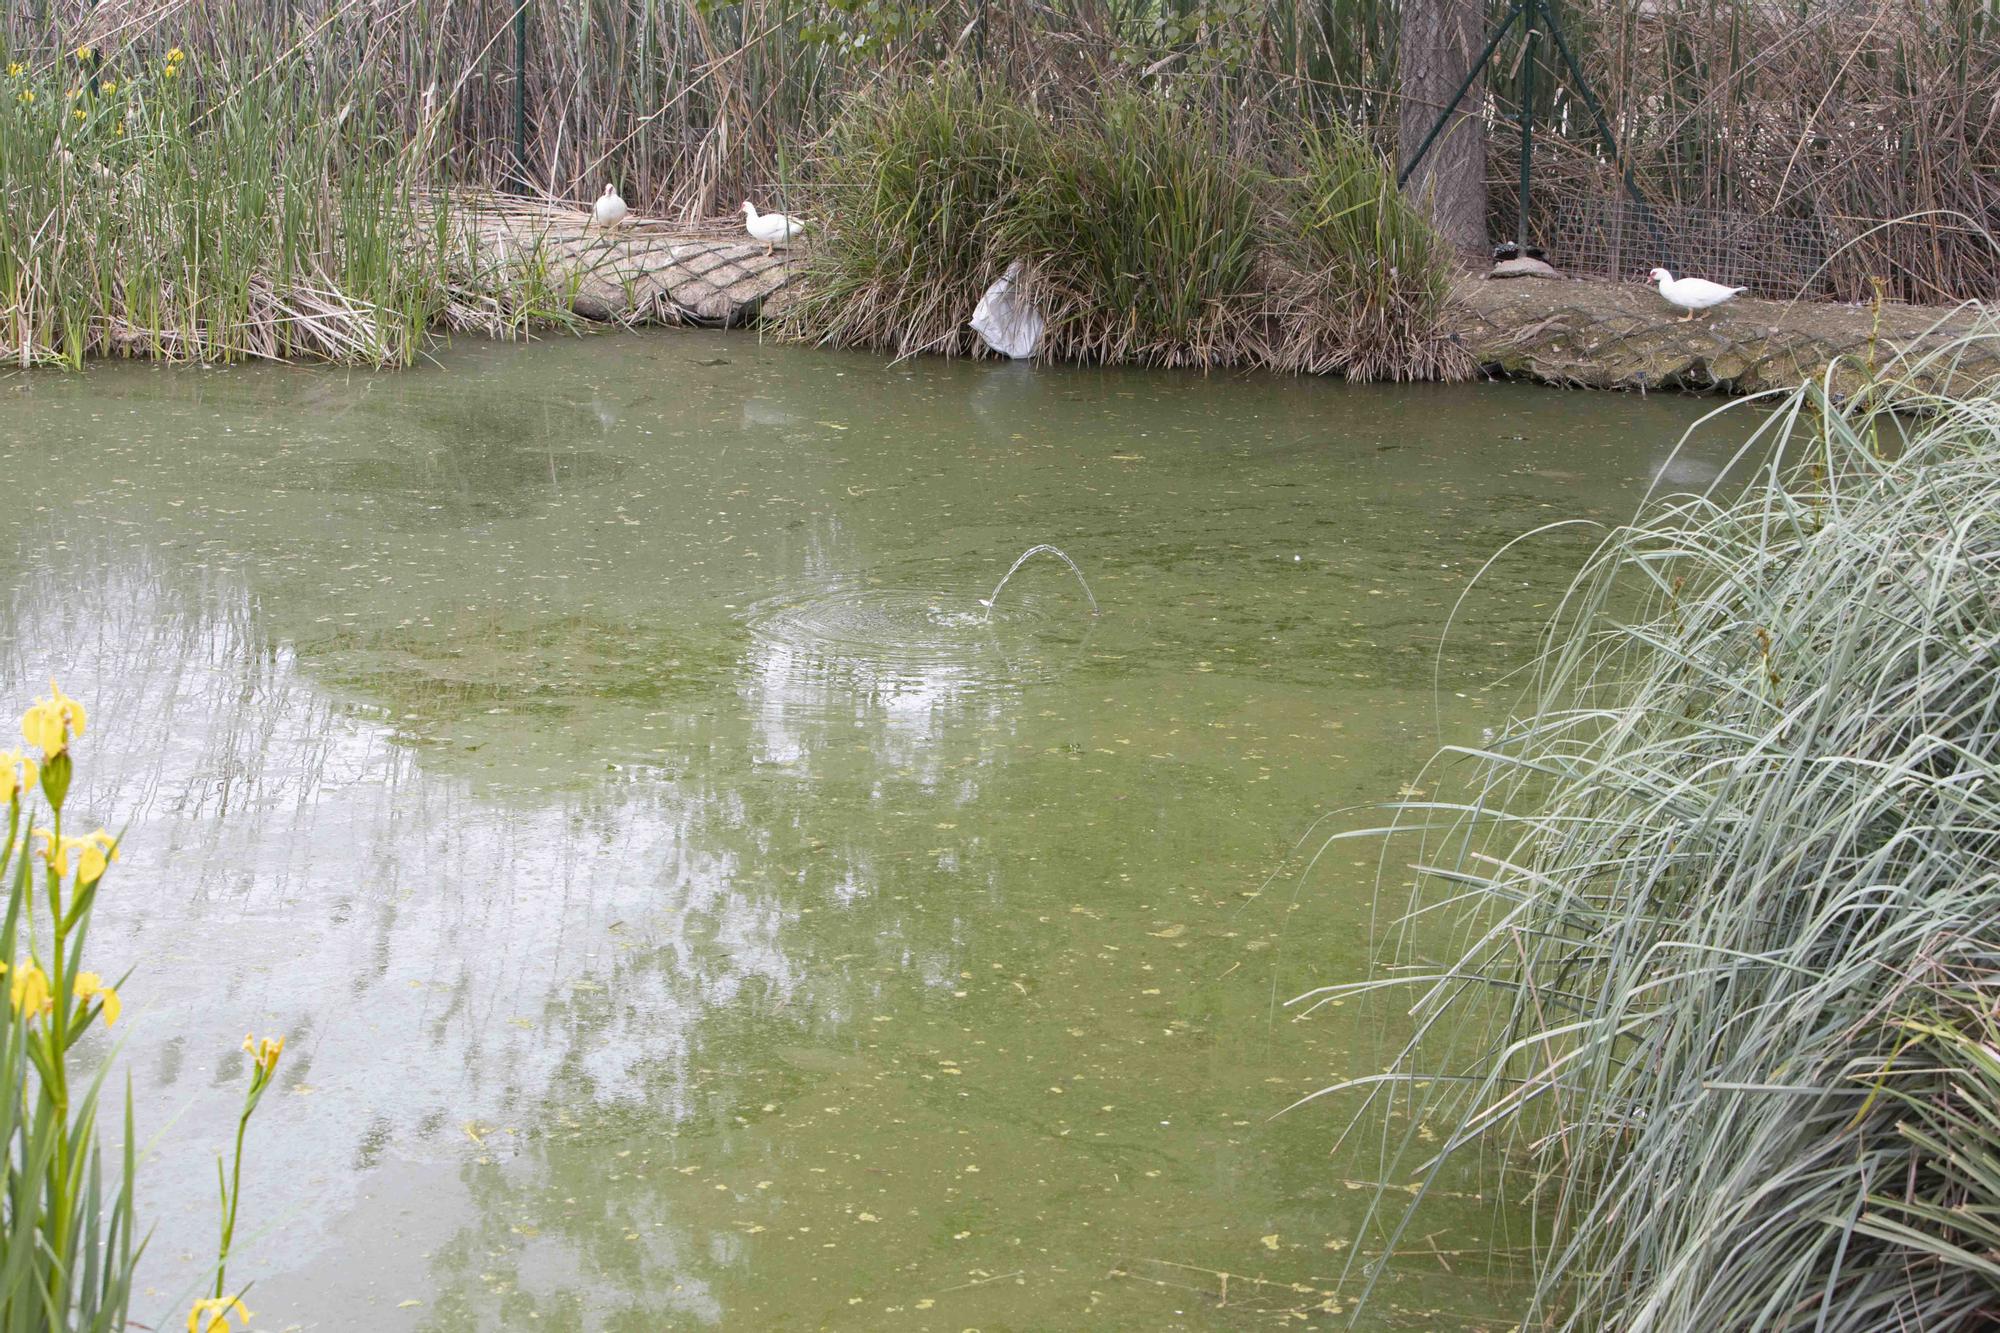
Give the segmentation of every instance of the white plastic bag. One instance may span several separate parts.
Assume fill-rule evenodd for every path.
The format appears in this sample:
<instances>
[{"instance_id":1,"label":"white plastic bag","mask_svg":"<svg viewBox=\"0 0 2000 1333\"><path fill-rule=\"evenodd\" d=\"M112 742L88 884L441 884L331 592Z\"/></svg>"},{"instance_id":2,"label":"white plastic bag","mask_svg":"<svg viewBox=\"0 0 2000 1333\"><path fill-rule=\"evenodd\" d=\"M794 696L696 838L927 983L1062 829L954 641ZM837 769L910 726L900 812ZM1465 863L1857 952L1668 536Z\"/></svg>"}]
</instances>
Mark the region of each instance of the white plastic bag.
<instances>
[{"instance_id":1,"label":"white plastic bag","mask_svg":"<svg viewBox=\"0 0 2000 1333\"><path fill-rule=\"evenodd\" d=\"M1001 277L988 288L976 305L970 325L990 348L1010 358L1027 359L1034 355L1045 330L1044 320L1033 306L1013 290L1022 266L1018 260L1010 264Z\"/></svg>"}]
</instances>

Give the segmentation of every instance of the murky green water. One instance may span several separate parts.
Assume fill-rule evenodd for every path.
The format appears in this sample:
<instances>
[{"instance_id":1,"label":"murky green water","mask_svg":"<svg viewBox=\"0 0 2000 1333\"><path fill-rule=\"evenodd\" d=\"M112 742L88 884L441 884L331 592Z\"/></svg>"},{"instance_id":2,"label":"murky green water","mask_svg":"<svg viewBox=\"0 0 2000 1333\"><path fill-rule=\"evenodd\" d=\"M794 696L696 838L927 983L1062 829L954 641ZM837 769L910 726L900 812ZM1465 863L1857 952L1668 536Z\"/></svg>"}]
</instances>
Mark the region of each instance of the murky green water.
<instances>
[{"instance_id":1,"label":"murky green water","mask_svg":"<svg viewBox=\"0 0 2000 1333\"><path fill-rule=\"evenodd\" d=\"M213 1164L243 1079L242 1032L289 1034L282 1086L255 1124L239 1255L260 1329L1329 1327L1328 1301L1378 1169L1365 1141L1334 1150L1342 1106L1273 1113L1327 1081L1380 1067L1395 1015L1342 1007L1296 1022L1283 1000L1366 967L1372 851L1339 848L1301 885L1292 847L1325 811L1395 794L1437 741L1496 721L1507 692L1488 692L1565 582L1583 538L1552 537L1501 564L1439 661L1437 635L1473 569L1502 542L1551 518L1628 513L1699 404L1503 387L1411 388L876 361L689 334L453 350L442 369L382 377L274 367L220 372L128 367L0 379L5 699L21 703L53 672L93 709L78 816L128 828L93 946L105 972L132 965L124 1057L153 1147L143 1200L156 1227L140 1318L165 1314L213 1243ZM1506 1327L1507 1275L1478 1256L1498 1224L1489 1201L1447 1203L1368 1321L1372 1327ZM1020 550L1045 540L1081 562L1103 616L1055 561L1029 563L984 625L979 600Z\"/></svg>"}]
</instances>

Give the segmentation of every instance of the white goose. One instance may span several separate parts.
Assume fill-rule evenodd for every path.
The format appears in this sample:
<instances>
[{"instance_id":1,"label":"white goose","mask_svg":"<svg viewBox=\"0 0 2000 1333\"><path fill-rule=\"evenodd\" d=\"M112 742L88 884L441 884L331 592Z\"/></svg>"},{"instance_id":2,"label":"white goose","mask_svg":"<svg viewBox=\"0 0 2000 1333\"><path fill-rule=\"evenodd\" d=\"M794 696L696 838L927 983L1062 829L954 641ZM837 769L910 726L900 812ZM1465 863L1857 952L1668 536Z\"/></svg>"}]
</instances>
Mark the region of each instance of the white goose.
<instances>
[{"instance_id":1,"label":"white goose","mask_svg":"<svg viewBox=\"0 0 2000 1333\"><path fill-rule=\"evenodd\" d=\"M740 208L746 219L746 230L751 237L766 244L768 256L776 247L788 247L793 238L805 230L805 224L780 213L760 214L753 202L745 201Z\"/></svg>"},{"instance_id":2,"label":"white goose","mask_svg":"<svg viewBox=\"0 0 2000 1333\"><path fill-rule=\"evenodd\" d=\"M597 225L608 228L615 227L624 221L628 214L627 205L611 184L607 183L602 194L595 202L592 212L592 219Z\"/></svg>"},{"instance_id":3,"label":"white goose","mask_svg":"<svg viewBox=\"0 0 2000 1333\"><path fill-rule=\"evenodd\" d=\"M1731 287L1698 278L1675 279L1667 269L1655 268L1650 271L1649 281L1656 282L1663 298L1673 305L1688 311L1682 322L1692 321L1695 312L1722 304L1747 290L1742 287Z\"/></svg>"}]
</instances>

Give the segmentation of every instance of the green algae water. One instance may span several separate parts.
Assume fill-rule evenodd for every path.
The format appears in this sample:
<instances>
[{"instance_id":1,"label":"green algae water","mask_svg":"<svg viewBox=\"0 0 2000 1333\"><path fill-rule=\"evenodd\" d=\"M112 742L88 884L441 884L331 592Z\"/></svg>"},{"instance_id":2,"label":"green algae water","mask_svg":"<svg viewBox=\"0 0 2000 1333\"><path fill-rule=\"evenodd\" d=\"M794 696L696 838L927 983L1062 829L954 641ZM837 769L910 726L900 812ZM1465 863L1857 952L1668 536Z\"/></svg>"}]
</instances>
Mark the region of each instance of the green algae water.
<instances>
[{"instance_id":1,"label":"green algae water","mask_svg":"<svg viewBox=\"0 0 2000 1333\"><path fill-rule=\"evenodd\" d=\"M1377 849L1340 843L1305 871L1322 832L1373 822L1346 807L1401 795L1435 745L1499 722L1535 633L1591 539L1562 528L1501 559L1439 639L1472 574L1503 543L1553 519L1626 517L1649 485L1701 485L1717 458L1674 446L1701 406L1669 399L875 360L761 345L748 335L685 334L454 348L439 366L401 374L119 366L2 379L0 558L8 709L57 678L92 710L72 819L124 829L126 853L91 946L105 972L131 967L120 1053L146 1140L141 1221L154 1227L134 1315L176 1327L214 1249L214 1170L247 1069L243 1032L289 1036L279 1081L253 1126L233 1275L264 1329L1140 1329L1344 1326L1379 1234L1360 1229L1380 1172L1380 1134L1337 1098L1279 1112L1327 1082L1379 1070L1404 1031L1395 1004L1286 1009L1302 990L1368 973ZM1361 1320L1364 1328L1508 1328L1526 1232L1475 1178L1429 1211ZM1056 560L1025 563L989 614L981 601L1024 549L1047 541L1078 562L1103 612Z\"/></svg>"}]
</instances>

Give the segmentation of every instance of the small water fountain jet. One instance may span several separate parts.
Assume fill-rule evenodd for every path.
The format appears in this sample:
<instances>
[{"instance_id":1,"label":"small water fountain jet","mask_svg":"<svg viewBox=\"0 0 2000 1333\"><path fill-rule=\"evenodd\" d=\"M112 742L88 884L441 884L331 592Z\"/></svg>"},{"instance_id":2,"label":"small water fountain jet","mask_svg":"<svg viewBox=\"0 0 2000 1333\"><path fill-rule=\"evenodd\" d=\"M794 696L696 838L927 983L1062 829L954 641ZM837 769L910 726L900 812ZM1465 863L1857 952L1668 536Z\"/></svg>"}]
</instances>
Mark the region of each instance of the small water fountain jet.
<instances>
[{"instance_id":1,"label":"small water fountain jet","mask_svg":"<svg viewBox=\"0 0 2000 1333\"><path fill-rule=\"evenodd\" d=\"M1031 547L1022 553L1002 577L989 598L980 600L985 610L984 623L990 623L992 610L1008 581L1028 560L1039 554L1047 554L1059 559L1074 573L1086 596L1093 616L1100 615L1100 610L1092 592L1080 568L1066 553L1053 545L1044 543Z\"/></svg>"}]
</instances>

